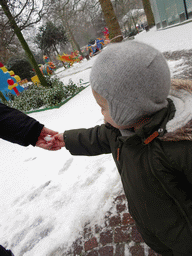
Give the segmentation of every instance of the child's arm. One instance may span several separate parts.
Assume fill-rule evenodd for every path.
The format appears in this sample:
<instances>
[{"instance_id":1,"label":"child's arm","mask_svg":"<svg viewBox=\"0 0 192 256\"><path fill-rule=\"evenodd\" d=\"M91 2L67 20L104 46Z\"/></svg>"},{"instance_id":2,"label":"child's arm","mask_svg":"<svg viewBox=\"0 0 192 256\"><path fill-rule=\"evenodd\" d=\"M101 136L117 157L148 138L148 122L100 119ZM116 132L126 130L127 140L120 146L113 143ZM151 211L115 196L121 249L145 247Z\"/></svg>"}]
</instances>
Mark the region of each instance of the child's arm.
<instances>
[{"instance_id":1,"label":"child's arm","mask_svg":"<svg viewBox=\"0 0 192 256\"><path fill-rule=\"evenodd\" d=\"M66 147L67 151L68 149L72 155L85 155L90 156L111 153L111 149L108 136L108 133L111 134L110 130L106 129L105 125L100 125L102 126L96 126L92 128L86 129L78 129L65 131L64 133L58 134L54 136L55 142L54 141L54 146L59 147Z\"/></svg>"}]
</instances>

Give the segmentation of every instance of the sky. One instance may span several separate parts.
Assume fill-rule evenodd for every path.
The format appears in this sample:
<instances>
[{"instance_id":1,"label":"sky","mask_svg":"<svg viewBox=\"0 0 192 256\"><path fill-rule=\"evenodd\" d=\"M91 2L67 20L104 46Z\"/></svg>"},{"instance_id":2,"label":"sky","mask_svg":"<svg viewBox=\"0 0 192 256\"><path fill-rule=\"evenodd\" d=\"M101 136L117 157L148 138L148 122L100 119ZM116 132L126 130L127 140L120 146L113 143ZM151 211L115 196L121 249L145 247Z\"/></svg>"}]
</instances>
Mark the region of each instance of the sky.
<instances>
[{"instance_id":1,"label":"sky","mask_svg":"<svg viewBox=\"0 0 192 256\"><path fill-rule=\"evenodd\" d=\"M1 176L0 183L0 243L13 251L16 256L35 256L49 256L54 249L59 247L67 249L83 229L84 225L88 222L102 225L104 216L111 206L115 196L122 191L121 181L114 163L110 154L92 157L73 156L64 148L55 152L51 152L30 146L24 147L4 141L0 139L0 172ZM88 128L103 123L103 118L99 107L96 103L92 95L90 85L60 108L29 114L47 127L60 132L70 129L83 128ZM151 45L163 52L169 51L188 50L192 48L192 22L182 25L158 31L154 27L149 32L144 31L137 35L134 40L142 41ZM71 78L74 83L78 83L81 78L85 83L89 81L89 76L91 68L97 56L88 61L84 60L80 63L66 70L62 67L56 71L56 74L66 85ZM182 72L182 59L168 62L172 76L176 73Z\"/></svg>"}]
</instances>

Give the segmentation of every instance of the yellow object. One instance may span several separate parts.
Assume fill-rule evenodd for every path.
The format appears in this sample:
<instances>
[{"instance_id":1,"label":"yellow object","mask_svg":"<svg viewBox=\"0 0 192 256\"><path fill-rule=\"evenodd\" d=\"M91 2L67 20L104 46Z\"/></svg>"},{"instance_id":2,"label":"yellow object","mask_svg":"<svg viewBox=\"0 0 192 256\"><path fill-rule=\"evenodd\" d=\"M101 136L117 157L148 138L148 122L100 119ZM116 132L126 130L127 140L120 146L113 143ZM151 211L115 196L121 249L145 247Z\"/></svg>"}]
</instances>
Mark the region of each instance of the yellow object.
<instances>
[{"instance_id":1,"label":"yellow object","mask_svg":"<svg viewBox=\"0 0 192 256\"><path fill-rule=\"evenodd\" d=\"M17 82L21 81L21 78L17 75L15 75L14 78L15 78Z\"/></svg>"},{"instance_id":2,"label":"yellow object","mask_svg":"<svg viewBox=\"0 0 192 256\"><path fill-rule=\"evenodd\" d=\"M10 70L12 71L8 71L8 73L12 76L16 75L15 74L14 71Z\"/></svg>"},{"instance_id":3,"label":"yellow object","mask_svg":"<svg viewBox=\"0 0 192 256\"><path fill-rule=\"evenodd\" d=\"M31 78L31 79L33 83L39 85L37 84L41 84L40 83L39 79L37 75L36 75Z\"/></svg>"},{"instance_id":4,"label":"yellow object","mask_svg":"<svg viewBox=\"0 0 192 256\"><path fill-rule=\"evenodd\" d=\"M4 66L0 68L4 73L7 72L7 68L6 70L5 66Z\"/></svg>"},{"instance_id":5,"label":"yellow object","mask_svg":"<svg viewBox=\"0 0 192 256\"><path fill-rule=\"evenodd\" d=\"M8 89L11 90L19 84L15 83L11 86L9 84Z\"/></svg>"}]
</instances>

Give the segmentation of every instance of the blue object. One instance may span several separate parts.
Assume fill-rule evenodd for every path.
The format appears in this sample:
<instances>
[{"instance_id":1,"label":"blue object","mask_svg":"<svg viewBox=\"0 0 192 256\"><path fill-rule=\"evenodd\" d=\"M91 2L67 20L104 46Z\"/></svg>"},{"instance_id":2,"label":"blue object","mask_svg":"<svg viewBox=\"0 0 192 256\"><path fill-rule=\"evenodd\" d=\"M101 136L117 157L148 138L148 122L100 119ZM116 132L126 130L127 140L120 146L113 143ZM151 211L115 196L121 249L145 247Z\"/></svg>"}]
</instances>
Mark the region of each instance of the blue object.
<instances>
[{"instance_id":1,"label":"blue object","mask_svg":"<svg viewBox=\"0 0 192 256\"><path fill-rule=\"evenodd\" d=\"M9 85L7 81L8 79L12 79L14 82L18 84L15 78L12 76L7 72L4 73L2 69L0 69L0 90L3 94L6 99L6 100L10 100L9 96L8 98L8 93L10 93L14 95L15 97L16 95L16 94L14 90L15 89L9 90L8 87ZM16 87L19 92L25 91L24 90L24 88L19 85L16 86Z\"/></svg>"}]
</instances>

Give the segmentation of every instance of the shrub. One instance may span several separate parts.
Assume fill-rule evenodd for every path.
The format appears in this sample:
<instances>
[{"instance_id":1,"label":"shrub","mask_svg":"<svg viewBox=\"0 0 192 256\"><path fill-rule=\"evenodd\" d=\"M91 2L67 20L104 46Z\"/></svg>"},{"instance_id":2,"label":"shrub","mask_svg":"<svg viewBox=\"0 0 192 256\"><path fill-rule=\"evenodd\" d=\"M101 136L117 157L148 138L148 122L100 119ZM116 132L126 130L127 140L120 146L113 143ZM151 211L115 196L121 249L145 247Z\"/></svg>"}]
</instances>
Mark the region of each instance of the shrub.
<instances>
[{"instance_id":1,"label":"shrub","mask_svg":"<svg viewBox=\"0 0 192 256\"><path fill-rule=\"evenodd\" d=\"M6 66L9 71L12 70L14 71L15 75L19 75L21 79L21 80L26 79L28 79L30 81L32 76L36 75L35 74L33 70L31 65L27 59L21 58L23 59L17 58L11 58L8 62Z\"/></svg>"},{"instance_id":2,"label":"shrub","mask_svg":"<svg viewBox=\"0 0 192 256\"><path fill-rule=\"evenodd\" d=\"M79 87L74 84L72 80L71 80L67 86L64 86L62 82L57 78L53 78L47 77L47 81L50 86L49 88L42 87L41 85L38 86L34 84L32 84L18 96L13 96L12 94L11 100L5 104L9 106L18 109L22 111L28 111L41 108L53 107L63 102L75 94L82 90L83 86L79 86Z\"/></svg>"}]
</instances>

